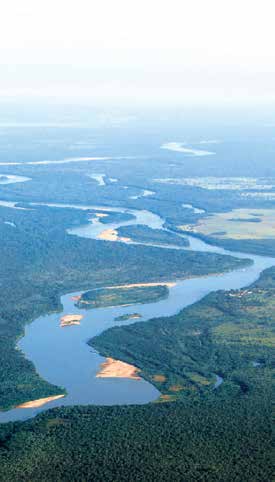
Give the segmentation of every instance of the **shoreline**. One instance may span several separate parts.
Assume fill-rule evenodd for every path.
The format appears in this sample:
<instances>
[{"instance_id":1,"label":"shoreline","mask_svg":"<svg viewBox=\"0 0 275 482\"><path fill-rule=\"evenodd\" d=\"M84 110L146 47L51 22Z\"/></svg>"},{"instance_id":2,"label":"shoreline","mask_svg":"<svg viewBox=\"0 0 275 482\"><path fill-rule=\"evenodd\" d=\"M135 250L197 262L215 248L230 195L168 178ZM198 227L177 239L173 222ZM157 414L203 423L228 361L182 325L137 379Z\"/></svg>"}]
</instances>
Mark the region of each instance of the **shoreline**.
<instances>
[{"instance_id":1,"label":"shoreline","mask_svg":"<svg viewBox=\"0 0 275 482\"><path fill-rule=\"evenodd\" d=\"M97 237L97 239L108 241L117 242L121 242L128 243L132 242L132 239L127 237L121 237L118 235L118 231L115 229L110 228L101 232Z\"/></svg>"},{"instance_id":2,"label":"shoreline","mask_svg":"<svg viewBox=\"0 0 275 482\"><path fill-rule=\"evenodd\" d=\"M23 403L16 406L16 407L14 408L19 409L38 408L52 401L65 397L65 394L60 394L62 395L58 395L42 398L26 402Z\"/></svg>"},{"instance_id":3,"label":"shoreline","mask_svg":"<svg viewBox=\"0 0 275 482\"><path fill-rule=\"evenodd\" d=\"M96 374L96 378L124 378L136 380L141 380L141 377L137 374L141 371L136 367L120 360L117 360L107 356L106 361L101 363L99 372Z\"/></svg>"}]
</instances>

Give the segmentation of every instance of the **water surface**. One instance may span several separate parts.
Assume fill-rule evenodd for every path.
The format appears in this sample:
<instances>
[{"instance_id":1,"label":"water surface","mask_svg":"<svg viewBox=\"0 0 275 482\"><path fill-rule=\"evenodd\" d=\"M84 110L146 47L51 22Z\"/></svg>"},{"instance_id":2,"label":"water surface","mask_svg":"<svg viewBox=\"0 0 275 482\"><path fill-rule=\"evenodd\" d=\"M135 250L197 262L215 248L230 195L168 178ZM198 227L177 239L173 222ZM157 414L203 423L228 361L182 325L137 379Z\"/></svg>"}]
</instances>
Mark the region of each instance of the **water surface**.
<instances>
[{"instance_id":1,"label":"water surface","mask_svg":"<svg viewBox=\"0 0 275 482\"><path fill-rule=\"evenodd\" d=\"M183 280L177 280L177 284L169 290L168 298L157 302L123 307L112 307L87 310L79 309L75 306L72 297L81 293L70 293L61 297L63 312L40 317L25 327L25 334L18 345L28 359L34 363L37 371L44 379L65 389L67 393L66 397L49 403L40 408L14 409L0 414L0 423L12 420L23 420L49 408L63 405L90 404L102 405L125 404L143 404L158 399L159 391L147 381L142 380L95 378L104 359L87 344L88 340L113 326L130 324L138 320L114 321L116 317L129 313L140 313L140 321L148 320L154 317L175 315L183 308L199 300L212 291L238 289L248 285L255 281L263 270L275 264L275 259L264 257L230 252L218 247L208 245L199 239L188 237L190 244L189 250L232 255L241 258L249 258L253 260L253 265L224 274ZM65 205L56 204L51 207L72 207L84 209L95 209L100 211L128 212L135 215L135 220L105 225L96 220L82 226L68 230L70 234L88 238L97 238L99 234L107 228L117 229L120 225L143 224L151 228L163 229L164 220L155 214L148 211L126 210L108 207ZM61 315L75 313L84 315L80 325L61 328L59 322ZM218 377L213 388L218 388L222 380Z\"/></svg>"}]
</instances>

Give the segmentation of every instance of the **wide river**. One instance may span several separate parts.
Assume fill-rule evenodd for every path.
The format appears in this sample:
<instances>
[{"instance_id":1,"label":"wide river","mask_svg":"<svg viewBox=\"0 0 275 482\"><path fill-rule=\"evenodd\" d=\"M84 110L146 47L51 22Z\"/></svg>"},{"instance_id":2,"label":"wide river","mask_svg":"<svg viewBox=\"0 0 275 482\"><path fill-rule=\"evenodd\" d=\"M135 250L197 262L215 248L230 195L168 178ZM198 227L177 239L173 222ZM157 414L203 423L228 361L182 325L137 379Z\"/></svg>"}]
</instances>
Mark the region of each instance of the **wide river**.
<instances>
[{"instance_id":1,"label":"wide river","mask_svg":"<svg viewBox=\"0 0 275 482\"><path fill-rule=\"evenodd\" d=\"M275 264L275 258L271 258L227 251L215 246L210 246L198 239L189 237L190 245L189 250L232 255L241 258L250 258L254 262L251 266L219 275L177 281L176 285L170 288L168 298L157 302L123 307L114 307L85 310L76 308L72 296L78 295L79 292L67 294L61 297L63 311L40 317L25 327L25 334L17 345L27 358L33 362L38 373L47 381L64 388L67 394L64 398L50 402L39 408L17 408L0 413L0 423L31 418L40 412L56 406L83 404L109 405L120 404L143 404L158 399L159 391L147 381L122 378L97 378L96 376L104 359L86 343L89 339L116 325L129 324L136 320L120 322L115 321L116 317L128 313L139 313L142 321L155 317L174 315L183 308L199 300L210 292L217 290L239 289L255 281L263 270ZM126 222L103 224L97 219L84 226L69 230L70 234L88 238L97 238L100 233L107 229L115 229L122 225L142 224L154 229L163 229L164 220L149 211L138 211L96 206L52 205L52 207L74 207L80 209L95 209L100 212L108 211L132 213L136 219ZM60 328L60 316L71 313L84 315L80 325ZM171 278L166 281L176 281ZM167 246L162 249L172 248Z\"/></svg>"}]
</instances>

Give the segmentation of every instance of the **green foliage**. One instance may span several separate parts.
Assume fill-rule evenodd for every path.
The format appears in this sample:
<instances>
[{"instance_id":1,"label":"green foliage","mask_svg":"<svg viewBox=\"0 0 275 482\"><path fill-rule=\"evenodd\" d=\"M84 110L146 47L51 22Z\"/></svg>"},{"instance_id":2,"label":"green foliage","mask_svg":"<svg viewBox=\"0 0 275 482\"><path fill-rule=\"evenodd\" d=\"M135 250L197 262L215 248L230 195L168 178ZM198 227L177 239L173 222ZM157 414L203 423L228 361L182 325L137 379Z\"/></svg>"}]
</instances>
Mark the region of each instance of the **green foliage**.
<instances>
[{"instance_id":1,"label":"green foliage","mask_svg":"<svg viewBox=\"0 0 275 482\"><path fill-rule=\"evenodd\" d=\"M125 321L129 319L136 319L141 318L141 315L138 313L127 313L127 314L119 316L115 318L115 321Z\"/></svg>"},{"instance_id":2,"label":"green foliage","mask_svg":"<svg viewBox=\"0 0 275 482\"><path fill-rule=\"evenodd\" d=\"M0 473L3 480L15 482L66 481L92 480L101 482L140 481L213 481L226 482L237 481L270 482L272 474L272 462L270 457L271 429L269 424L268 407L264 405L259 394L258 398L248 399L245 405L241 399L206 402L185 407L180 403L127 407L84 407L62 408L49 411L26 423L10 424L0 431L0 439L2 444Z\"/></svg>"},{"instance_id":3,"label":"green foliage","mask_svg":"<svg viewBox=\"0 0 275 482\"><path fill-rule=\"evenodd\" d=\"M140 304L158 301L167 297L169 293L167 286L163 285L158 285L156 286L140 286L115 288L98 289L85 292L77 302L76 304L79 308L83 308L87 309L94 308Z\"/></svg>"},{"instance_id":4,"label":"green foliage","mask_svg":"<svg viewBox=\"0 0 275 482\"><path fill-rule=\"evenodd\" d=\"M264 273L258 282L248 289L227 292L223 291L212 293L199 302L185 309L175 316L167 318L158 318L150 321L109 329L89 342L103 354L120 359L140 368L144 377L156 385L163 395L183 400L204 396L212 396L214 382L213 373L219 374L225 379L219 390L227 394L229 390L234 394L242 391L244 387L251 389L250 377L253 361L261 360L261 365L271 368L272 349L275 345L274 323L275 319L275 269L271 268ZM164 377L159 382L158 375Z\"/></svg>"},{"instance_id":5,"label":"green foliage","mask_svg":"<svg viewBox=\"0 0 275 482\"><path fill-rule=\"evenodd\" d=\"M118 229L118 234L122 237L128 237L137 242L169 245L173 245L182 247L186 247L190 244L187 239L179 236L171 232L166 231L158 229L152 229L144 225L134 225L132 226L123 226Z\"/></svg>"},{"instance_id":6,"label":"green foliage","mask_svg":"<svg viewBox=\"0 0 275 482\"><path fill-rule=\"evenodd\" d=\"M224 239L216 238L213 234L220 235L225 234L222 230L221 232L213 233L212 237L197 233L192 233L192 236L196 237L202 240L211 245L218 246L230 251L239 252L249 253L257 255L275 257L275 244L274 239L269 238L263 239L239 239L241 240L233 239ZM190 234L190 232L186 231L179 230L174 227L169 227L176 232L180 232L182 234Z\"/></svg>"},{"instance_id":7,"label":"green foliage","mask_svg":"<svg viewBox=\"0 0 275 482\"><path fill-rule=\"evenodd\" d=\"M15 350L15 341L24 333L24 325L39 316L50 312L60 310L60 295L71 291L138 282L158 281L210 273L232 269L245 264L234 258L210 254L200 254L170 250L163 258L163 249L139 246L128 246L121 243L113 243L81 238L66 233L66 228L86 223L89 216L88 212L70 209L39 207L32 206L30 210L19 210L0 207L0 242L1 256L0 273L1 281L0 304L0 333L1 337L0 366L0 408L5 409L26 401L64 392L61 388L55 387L44 381L35 373L33 365L23 357L19 350ZM14 222L15 227L4 222Z\"/></svg>"}]
</instances>

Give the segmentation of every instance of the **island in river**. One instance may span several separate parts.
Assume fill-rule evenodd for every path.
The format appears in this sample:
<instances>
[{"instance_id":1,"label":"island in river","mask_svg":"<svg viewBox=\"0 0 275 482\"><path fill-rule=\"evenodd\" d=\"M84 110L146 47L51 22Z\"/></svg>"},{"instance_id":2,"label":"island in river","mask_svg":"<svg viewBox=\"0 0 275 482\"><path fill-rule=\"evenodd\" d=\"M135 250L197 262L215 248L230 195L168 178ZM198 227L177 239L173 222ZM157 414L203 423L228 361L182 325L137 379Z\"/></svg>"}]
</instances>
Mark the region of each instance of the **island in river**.
<instances>
[{"instance_id":1,"label":"island in river","mask_svg":"<svg viewBox=\"0 0 275 482\"><path fill-rule=\"evenodd\" d=\"M80 322L82 318L83 320L83 315L75 314L67 314L69 315L65 315L60 318L60 325L61 327L65 327L75 325L80 325Z\"/></svg>"},{"instance_id":2,"label":"island in river","mask_svg":"<svg viewBox=\"0 0 275 482\"><path fill-rule=\"evenodd\" d=\"M97 289L88 291L81 295L80 299L76 300L76 306L79 308L99 308L115 306L127 306L135 304L141 304L158 301L167 297L169 293L167 285L159 284L153 285L145 284L139 286L127 285L118 287Z\"/></svg>"},{"instance_id":3,"label":"island in river","mask_svg":"<svg viewBox=\"0 0 275 482\"><path fill-rule=\"evenodd\" d=\"M115 318L115 321L124 321L134 319L138 319L142 317L142 315L138 313L128 313L121 315Z\"/></svg>"}]
</instances>

